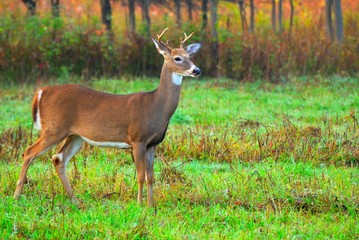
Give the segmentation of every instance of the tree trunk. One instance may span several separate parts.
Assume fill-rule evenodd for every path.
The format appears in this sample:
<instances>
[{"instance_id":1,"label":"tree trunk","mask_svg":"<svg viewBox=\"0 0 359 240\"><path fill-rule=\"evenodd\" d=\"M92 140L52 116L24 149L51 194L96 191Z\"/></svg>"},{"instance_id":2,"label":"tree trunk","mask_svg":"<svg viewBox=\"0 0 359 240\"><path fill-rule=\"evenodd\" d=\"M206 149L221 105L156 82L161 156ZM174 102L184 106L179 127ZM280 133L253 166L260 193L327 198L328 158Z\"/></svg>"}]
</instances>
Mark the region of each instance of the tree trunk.
<instances>
[{"instance_id":1,"label":"tree trunk","mask_svg":"<svg viewBox=\"0 0 359 240\"><path fill-rule=\"evenodd\" d=\"M293 0L290 0L290 29L292 29L293 25L294 10L294 5Z\"/></svg>"},{"instance_id":2,"label":"tree trunk","mask_svg":"<svg viewBox=\"0 0 359 240\"><path fill-rule=\"evenodd\" d=\"M253 32L254 32L254 23L255 25L254 18L254 0L250 0L250 31Z\"/></svg>"},{"instance_id":3,"label":"tree trunk","mask_svg":"<svg viewBox=\"0 0 359 240\"><path fill-rule=\"evenodd\" d=\"M175 6L176 22L177 26L180 27L182 26L181 17L181 7L180 0L175 0Z\"/></svg>"},{"instance_id":4,"label":"tree trunk","mask_svg":"<svg viewBox=\"0 0 359 240\"><path fill-rule=\"evenodd\" d=\"M283 29L282 16L282 0L279 0L278 3L278 20L279 30L281 33Z\"/></svg>"},{"instance_id":5,"label":"tree trunk","mask_svg":"<svg viewBox=\"0 0 359 240\"><path fill-rule=\"evenodd\" d=\"M111 25L112 11L111 7L110 0L100 0L101 9L102 19L102 23L106 26L106 30L111 31Z\"/></svg>"},{"instance_id":6,"label":"tree trunk","mask_svg":"<svg viewBox=\"0 0 359 240\"><path fill-rule=\"evenodd\" d=\"M131 33L135 33L136 29L135 14L135 5L134 0L130 0L128 1L129 7L129 23L130 31Z\"/></svg>"},{"instance_id":7,"label":"tree trunk","mask_svg":"<svg viewBox=\"0 0 359 240\"><path fill-rule=\"evenodd\" d=\"M151 25L151 21L149 13L150 0L141 0L142 17L145 22L146 28L146 36L149 38L151 35L150 31Z\"/></svg>"},{"instance_id":8,"label":"tree trunk","mask_svg":"<svg viewBox=\"0 0 359 240\"><path fill-rule=\"evenodd\" d=\"M272 0L272 5L271 20L272 29L275 33L276 29L276 4L275 0Z\"/></svg>"},{"instance_id":9,"label":"tree trunk","mask_svg":"<svg viewBox=\"0 0 359 240\"><path fill-rule=\"evenodd\" d=\"M36 1L34 0L22 0L22 1L26 6L30 15L33 16L36 14Z\"/></svg>"},{"instance_id":10,"label":"tree trunk","mask_svg":"<svg viewBox=\"0 0 359 240\"><path fill-rule=\"evenodd\" d=\"M239 0L238 3L240 14L242 27L242 31L244 32L246 31L248 27L246 19L246 14L244 6L244 4L243 0Z\"/></svg>"},{"instance_id":11,"label":"tree trunk","mask_svg":"<svg viewBox=\"0 0 359 240\"><path fill-rule=\"evenodd\" d=\"M191 23L192 21L192 11L193 5L192 0L187 0L187 4L188 14L188 18Z\"/></svg>"},{"instance_id":12,"label":"tree trunk","mask_svg":"<svg viewBox=\"0 0 359 240\"><path fill-rule=\"evenodd\" d=\"M208 0L202 0L202 28L201 26L202 31L206 29L208 21L208 15L207 17L208 7Z\"/></svg>"},{"instance_id":13,"label":"tree trunk","mask_svg":"<svg viewBox=\"0 0 359 240\"><path fill-rule=\"evenodd\" d=\"M218 77L218 70L219 50L219 45L217 27L217 4L218 4L217 0L210 0L210 23L212 36L211 47L211 60L212 60L211 64L212 76Z\"/></svg>"},{"instance_id":14,"label":"tree trunk","mask_svg":"<svg viewBox=\"0 0 359 240\"><path fill-rule=\"evenodd\" d=\"M332 8L333 0L326 0L325 3L325 7L326 25L326 31L328 36L332 41L334 38L334 33L332 19Z\"/></svg>"},{"instance_id":15,"label":"tree trunk","mask_svg":"<svg viewBox=\"0 0 359 240\"><path fill-rule=\"evenodd\" d=\"M56 18L60 17L59 1L61 0L51 0L52 12L53 17Z\"/></svg>"},{"instance_id":16,"label":"tree trunk","mask_svg":"<svg viewBox=\"0 0 359 240\"><path fill-rule=\"evenodd\" d=\"M342 42L344 37L343 28L343 19L342 15L341 0L334 0L334 5L335 21L336 39L337 41L341 43Z\"/></svg>"}]
</instances>

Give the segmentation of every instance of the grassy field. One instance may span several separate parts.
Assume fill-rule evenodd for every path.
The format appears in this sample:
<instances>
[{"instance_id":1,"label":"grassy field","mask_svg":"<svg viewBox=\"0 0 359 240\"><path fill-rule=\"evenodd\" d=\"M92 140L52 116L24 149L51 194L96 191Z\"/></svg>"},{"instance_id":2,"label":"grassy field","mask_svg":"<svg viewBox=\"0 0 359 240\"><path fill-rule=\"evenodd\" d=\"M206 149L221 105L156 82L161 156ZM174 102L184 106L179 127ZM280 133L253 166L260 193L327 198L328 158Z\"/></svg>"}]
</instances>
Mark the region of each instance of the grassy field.
<instances>
[{"instance_id":1,"label":"grassy field","mask_svg":"<svg viewBox=\"0 0 359 240\"><path fill-rule=\"evenodd\" d=\"M27 145L36 138L37 132L31 130L30 104L36 85L1 86L0 93L0 194L2 201L0 208L0 234L1 238L69 239L138 238L163 239L359 239L359 120L359 83L357 78L312 78L294 79L288 83L275 85L264 82L240 83L224 80L185 80L179 107L172 120L165 140L157 149L155 168L155 208L151 209L136 204L137 185L135 175L135 168L129 151L93 147L86 145L69 164L67 173L77 195L84 205L84 209L77 209L66 196L49 159L56 149L52 150L34 162L28 171L28 182L24 189L24 194L18 202L12 198L21 165L21 155ZM158 82L152 79L138 79L134 81L101 80L90 83L93 88L114 93L122 93L155 89Z\"/></svg>"}]
</instances>

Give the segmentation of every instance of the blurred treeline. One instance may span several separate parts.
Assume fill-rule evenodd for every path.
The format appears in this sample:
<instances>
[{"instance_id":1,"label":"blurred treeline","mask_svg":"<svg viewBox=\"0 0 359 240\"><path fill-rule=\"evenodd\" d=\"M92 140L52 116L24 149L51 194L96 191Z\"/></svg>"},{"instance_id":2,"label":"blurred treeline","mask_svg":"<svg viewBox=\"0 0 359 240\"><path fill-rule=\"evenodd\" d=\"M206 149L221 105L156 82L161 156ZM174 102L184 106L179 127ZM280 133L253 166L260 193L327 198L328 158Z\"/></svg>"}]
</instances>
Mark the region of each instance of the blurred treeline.
<instances>
[{"instance_id":1,"label":"blurred treeline","mask_svg":"<svg viewBox=\"0 0 359 240\"><path fill-rule=\"evenodd\" d=\"M231 78L237 80L266 79L273 82L285 81L291 75L335 74L346 75L355 75L359 71L359 3L355 0L237 0L229 1L207 0L81 0L1 0L0 8L0 80L10 82L36 81L40 79L76 75L86 79L93 77L117 77L127 75L135 75L158 76L163 62L162 58L157 52L150 39L165 28L170 27L163 39L169 39L172 46L179 47L179 38L185 33L196 32L191 41L203 42L203 48L195 58L195 62L206 76Z\"/></svg>"}]
</instances>

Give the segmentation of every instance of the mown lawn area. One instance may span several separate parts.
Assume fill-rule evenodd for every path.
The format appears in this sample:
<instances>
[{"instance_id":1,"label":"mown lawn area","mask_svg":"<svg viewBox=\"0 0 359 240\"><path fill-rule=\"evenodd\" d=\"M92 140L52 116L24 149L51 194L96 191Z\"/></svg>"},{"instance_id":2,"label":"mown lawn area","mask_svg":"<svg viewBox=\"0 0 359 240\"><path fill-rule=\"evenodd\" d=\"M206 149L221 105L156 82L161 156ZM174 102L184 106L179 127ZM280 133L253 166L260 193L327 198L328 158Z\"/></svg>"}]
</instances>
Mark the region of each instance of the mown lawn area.
<instances>
[{"instance_id":1,"label":"mown lawn area","mask_svg":"<svg viewBox=\"0 0 359 240\"><path fill-rule=\"evenodd\" d=\"M130 151L107 148L96 148L86 144L68 165L67 174L84 208L78 209L72 204L63 189L50 160L56 149L51 150L31 165L22 197L17 201L12 198L22 161L21 155L26 147L36 139L38 133L32 129L30 104L37 85L0 86L0 196L2 200L0 207L0 235L2 239L32 238L37 239L109 239L113 238L186 239L359 239L359 80L355 78L333 77L303 77L293 79L287 83L273 84L266 82L243 83L222 79L184 80L180 104L169 126L166 138L157 149L155 164L155 207L151 209L136 204L137 183ZM124 93L153 90L158 84L157 79L138 79L127 81L112 79L100 79L86 84L96 89L113 93Z\"/></svg>"}]
</instances>

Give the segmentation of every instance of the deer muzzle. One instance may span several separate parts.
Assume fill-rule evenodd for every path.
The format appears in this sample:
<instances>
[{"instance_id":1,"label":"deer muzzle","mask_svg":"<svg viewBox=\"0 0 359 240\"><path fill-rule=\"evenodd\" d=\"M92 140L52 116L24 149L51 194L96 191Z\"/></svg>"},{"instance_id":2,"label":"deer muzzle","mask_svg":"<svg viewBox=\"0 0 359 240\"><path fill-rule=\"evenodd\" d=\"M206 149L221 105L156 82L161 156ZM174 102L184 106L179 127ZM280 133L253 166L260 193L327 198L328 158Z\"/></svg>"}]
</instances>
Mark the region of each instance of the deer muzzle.
<instances>
[{"instance_id":1,"label":"deer muzzle","mask_svg":"<svg viewBox=\"0 0 359 240\"><path fill-rule=\"evenodd\" d=\"M195 67L192 72L195 77L197 77L201 74L201 70L197 67Z\"/></svg>"}]
</instances>

